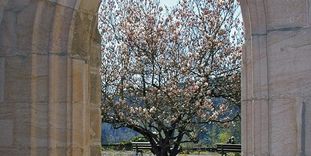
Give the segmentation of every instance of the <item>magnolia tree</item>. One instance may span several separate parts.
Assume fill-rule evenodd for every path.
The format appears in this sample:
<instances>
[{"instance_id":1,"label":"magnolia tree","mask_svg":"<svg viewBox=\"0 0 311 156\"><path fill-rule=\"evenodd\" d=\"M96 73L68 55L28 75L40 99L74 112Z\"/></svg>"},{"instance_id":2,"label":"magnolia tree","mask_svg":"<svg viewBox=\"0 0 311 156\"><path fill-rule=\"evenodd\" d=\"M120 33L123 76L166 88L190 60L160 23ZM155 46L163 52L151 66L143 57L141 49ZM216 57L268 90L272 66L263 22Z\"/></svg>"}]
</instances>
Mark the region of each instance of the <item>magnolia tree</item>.
<instances>
[{"instance_id":1,"label":"magnolia tree","mask_svg":"<svg viewBox=\"0 0 311 156\"><path fill-rule=\"evenodd\" d=\"M99 21L99 26L102 37L102 65L101 69L102 87L102 114L104 122L112 123L116 127L127 127L138 132L150 141L152 148L152 152L158 156L174 156L181 151L181 143L198 141L198 135L203 129L205 123L216 122L225 123L230 122L239 116L237 111L232 111L232 107L240 105L240 84L241 48L243 37L237 2L233 0L183 0L171 9L161 6L157 0L103 0L100 8Z\"/></svg>"}]
</instances>

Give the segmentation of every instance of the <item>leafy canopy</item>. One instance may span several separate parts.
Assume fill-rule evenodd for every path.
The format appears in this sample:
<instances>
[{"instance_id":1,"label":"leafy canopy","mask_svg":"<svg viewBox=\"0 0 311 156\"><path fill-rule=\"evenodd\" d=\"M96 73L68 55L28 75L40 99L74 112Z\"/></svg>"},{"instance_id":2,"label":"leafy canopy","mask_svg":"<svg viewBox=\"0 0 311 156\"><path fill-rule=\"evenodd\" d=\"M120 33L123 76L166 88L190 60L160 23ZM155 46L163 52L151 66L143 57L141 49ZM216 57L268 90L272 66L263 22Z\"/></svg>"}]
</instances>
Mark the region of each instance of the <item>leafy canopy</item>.
<instances>
[{"instance_id":1,"label":"leafy canopy","mask_svg":"<svg viewBox=\"0 0 311 156\"><path fill-rule=\"evenodd\" d=\"M117 127L128 127L144 135L154 147L153 152L157 153L158 148L171 152L179 148L180 143L187 141L197 141L198 134L202 129L202 124L210 122L228 122L238 117L238 111L232 111L233 108L238 108L240 101L240 79L241 57L241 47L243 43L242 25L237 10L239 6L235 0L183 0L171 10L161 6L157 0L103 0L100 10L99 26L102 37L102 64L101 68L102 88L102 103L103 121L112 123Z\"/></svg>"}]
</instances>

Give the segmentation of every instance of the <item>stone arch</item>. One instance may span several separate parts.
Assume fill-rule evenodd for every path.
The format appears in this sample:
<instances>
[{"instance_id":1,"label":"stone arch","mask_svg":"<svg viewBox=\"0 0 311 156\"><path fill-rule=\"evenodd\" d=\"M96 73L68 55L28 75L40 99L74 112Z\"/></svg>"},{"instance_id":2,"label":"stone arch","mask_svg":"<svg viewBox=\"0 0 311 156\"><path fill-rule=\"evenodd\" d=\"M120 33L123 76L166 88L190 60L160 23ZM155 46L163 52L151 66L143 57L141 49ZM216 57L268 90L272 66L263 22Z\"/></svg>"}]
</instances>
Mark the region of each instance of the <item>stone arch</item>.
<instances>
[{"instance_id":1,"label":"stone arch","mask_svg":"<svg viewBox=\"0 0 311 156\"><path fill-rule=\"evenodd\" d=\"M268 0L241 0L243 18L245 23L246 35L246 43L243 56L242 97L242 147L244 155L269 156L284 155L288 156L297 155L310 155L311 151L306 147L310 142L310 115L305 114L310 111L310 93L311 83L310 78L311 64L308 60L311 58L310 17L310 0L294 0L290 1Z\"/></svg>"},{"instance_id":2,"label":"stone arch","mask_svg":"<svg viewBox=\"0 0 311 156\"><path fill-rule=\"evenodd\" d=\"M269 138L268 134L269 128L269 119L268 91L267 62L266 39L266 17L265 4L264 0L251 1L243 0L241 2L242 13L244 22L246 43L244 47L242 71L242 83L241 87L242 93L242 107L241 111L242 115L242 146L244 155L269 155ZM259 124L261 126L254 127Z\"/></svg>"},{"instance_id":3,"label":"stone arch","mask_svg":"<svg viewBox=\"0 0 311 156\"><path fill-rule=\"evenodd\" d=\"M1 73L0 80L0 125L1 129L0 146L1 155L100 155L100 94L99 85L100 81L99 74L99 52L100 42L97 32L97 9L99 1L95 0L2 0L0 4L1 25L0 34L0 69Z\"/></svg>"}]
</instances>

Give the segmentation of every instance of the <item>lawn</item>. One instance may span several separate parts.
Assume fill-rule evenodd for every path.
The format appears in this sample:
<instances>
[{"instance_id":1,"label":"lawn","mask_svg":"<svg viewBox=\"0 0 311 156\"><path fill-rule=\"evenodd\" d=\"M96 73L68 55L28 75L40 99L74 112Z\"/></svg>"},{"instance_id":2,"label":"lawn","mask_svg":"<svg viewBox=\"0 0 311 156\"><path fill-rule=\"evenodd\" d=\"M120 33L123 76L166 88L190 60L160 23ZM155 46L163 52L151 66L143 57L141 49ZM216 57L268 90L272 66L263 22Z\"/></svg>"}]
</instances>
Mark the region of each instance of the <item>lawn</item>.
<instances>
[{"instance_id":1,"label":"lawn","mask_svg":"<svg viewBox=\"0 0 311 156\"><path fill-rule=\"evenodd\" d=\"M135 156L135 152L133 151L119 151L107 150L102 152L102 156ZM218 156L220 155L216 153L206 152L194 152L190 154L179 154L179 156ZM147 156L155 156L150 153L145 153L142 155Z\"/></svg>"}]
</instances>

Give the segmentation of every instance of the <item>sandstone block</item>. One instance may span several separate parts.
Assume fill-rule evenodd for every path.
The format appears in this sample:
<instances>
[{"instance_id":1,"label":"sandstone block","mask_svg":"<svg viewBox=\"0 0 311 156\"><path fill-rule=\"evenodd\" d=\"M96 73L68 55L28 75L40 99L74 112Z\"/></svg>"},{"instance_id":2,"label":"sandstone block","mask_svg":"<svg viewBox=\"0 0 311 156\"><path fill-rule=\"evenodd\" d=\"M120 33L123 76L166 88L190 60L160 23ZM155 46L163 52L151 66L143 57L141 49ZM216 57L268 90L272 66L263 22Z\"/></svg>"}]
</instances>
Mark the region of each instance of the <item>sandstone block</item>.
<instances>
[{"instance_id":1,"label":"sandstone block","mask_svg":"<svg viewBox=\"0 0 311 156\"><path fill-rule=\"evenodd\" d=\"M83 0L80 2L80 6L79 9L85 12L86 12L91 15L96 15L98 10L98 8L100 1L91 0L93 1L91 1Z\"/></svg>"},{"instance_id":2,"label":"sandstone block","mask_svg":"<svg viewBox=\"0 0 311 156\"><path fill-rule=\"evenodd\" d=\"M38 148L39 152L38 150L37 152L41 153L47 149L44 149L48 147L48 143L49 135L48 137L49 124L48 111L49 113L48 107L48 103L46 102L41 103L39 102L33 102L31 108L32 106L31 114L32 112L31 125L32 136L31 139L31 143L33 146L34 147Z\"/></svg>"},{"instance_id":3,"label":"sandstone block","mask_svg":"<svg viewBox=\"0 0 311 156\"><path fill-rule=\"evenodd\" d=\"M92 108L90 113L91 121L91 127L90 127L92 132L91 135L91 139L96 140L99 142L100 139L99 139L101 135L101 124L97 124L101 122L101 112L99 108Z\"/></svg>"},{"instance_id":4,"label":"sandstone block","mask_svg":"<svg viewBox=\"0 0 311 156\"><path fill-rule=\"evenodd\" d=\"M8 101L6 102L23 102L30 101L31 97L31 89L30 91L31 85L30 81L31 79L31 59L28 57L21 56L17 56L15 57L7 57L5 63L5 95L5 99L3 99Z\"/></svg>"},{"instance_id":5,"label":"sandstone block","mask_svg":"<svg viewBox=\"0 0 311 156\"><path fill-rule=\"evenodd\" d=\"M281 98L275 98L270 101L270 105L272 105L271 116L271 151L270 155L277 155L290 156L297 155L297 127L296 116L298 115L296 111L296 103L295 99L289 98L279 99Z\"/></svg>"},{"instance_id":6,"label":"sandstone block","mask_svg":"<svg viewBox=\"0 0 311 156\"><path fill-rule=\"evenodd\" d=\"M48 68L49 74L49 99L51 103L58 102L56 103L62 102L60 103L65 103L68 99L68 95L69 97L67 90L69 84L68 83L68 79L67 79L70 74L69 75L67 66L69 65L67 56L55 55L50 55L49 58L49 70Z\"/></svg>"},{"instance_id":7,"label":"sandstone block","mask_svg":"<svg viewBox=\"0 0 311 156\"><path fill-rule=\"evenodd\" d=\"M79 2L78 0L48 0L55 3L56 1L57 5L61 5L66 7L74 9L79 9L77 8L76 7L76 3L80 3Z\"/></svg>"},{"instance_id":8,"label":"sandstone block","mask_svg":"<svg viewBox=\"0 0 311 156\"><path fill-rule=\"evenodd\" d=\"M311 95L308 95L308 97L305 97L303 103L304 106L302 112L302 128L301 140L302 144L301 151L302 155L305 154L305 156L311 156L311 147L310 149L308 145L310 145L311 143L311 112Z\"/></svg>"},{"instance_id":9,"label":"sandstone block","mask_svg":"<svg viewBox=\"0 0 311 156\"><path fill-rule=\"evenodd\" d=\"M307 25L307 19L308 17L307 13L308 5L306 0L269 0L266 5L267 9L267 26L269 30L272 29L284 28L297 27L302 27L306 25Z\"/></svg>"},{"instance_id":10,"label":"sandstone block","mask_svg":"<svg viewBox=\"0 0 311 156\"><path fill-rule=\"evenodd\" d=\"M311 78L310 68L311 70L311 64L310 60L311 56L311 42L310 35L311 31L310 27L305 29L300 29L296 31L281 31L273 32L269 33L267 42L268 46L267 50L269 51L268 55L269 61L269 82L270 92L271 96L288 95L297 94L295 95L299 96L304 93L311 91L311 86L310 88L311 81L310 76Z\"/></svg>"},{"instance_id":11,"label":"sandstone block","mask_svg":"<svg viewBox=\"0 0 311 156\"><path fill-rule=\"evenodd\" d=\"M90 37L86 38L85 36L91 36L90 31L92 29L91 27L92 21L95 16L91 16L83 12L76 12L75 16L74 17L75 21L73 33L72 38L72 47L71 51L73 56L77 56L80 58L87 59L88 53L89 53Z\"/></svg>"},{"instance_id":12,"label":"sandstone block","mask_svg":"<svg viewBox=\"0 0 311 156\"><path fill-rule=\"evenodd\" d=\"M71 42L69 37L71 24L74 11L72 8L70 8L60 5L56 5L55 8L55 13L53 16L53 23L51 35L50 45L50 53L54 53L62 55L66 55L68 52L68 44L72 43Z\"/></svg>"},{"instance_id":13,"label":"sandstone block","mask_svg":"<svg viewBox=\"0 0 311 156\"><path fill-rule=\"evenodd\" d=\"M5 77L5 59L1 57L0 58L0 103L3 102L4 98L4 93Z\"/></svg>"},{"instance_id":14,"label":"sandstone block","mask_svg":"<svg viewBox=\"0 0 311 156\"><path fill-rule=\"evenodd\" d=\"M93 44L97 32L96 15L99 1L93 0L0 0L0 135L0 155L7 156L42 155L61 156L65 155L86 156L100 154L100 114L99 110L100 96L100 81L97 68L100 64L99 46L100 40ZM97 69L94 72L90 71L90 66ZM93 113L92 109L99 109ZM90 92L96 94L90 96Z\"/></svg>"},{"instance_id":15,"label":"sandstone block","mask_svg":"<svg viewBox=\"0 0 311 156\"><path fill-rule=\"evenodd\" d=\"M31 45L32 49L32 53L41 54L47 54L49 51L49 47L51 34L53 26L53 20L55 12L55 4L54 6L51 2L45 1L39 1L38 3L37 1L37 6L35 14L32 35L32 43Z\"/></svg>"},{"instance_id":16,"label":"sandstone block","mask_svg":"<svg viewBox=\"0 0 311 156\"><path fill-rule=\"evenodd\" d=\"M1 126L0 131L0 150L2 146L3 147L8 147L13 146L14 140L13 130L14 126L13 124L13 120L4 120L0 119L0 128Z\"/></svg>"},{"instance_id":17,"label":"sandstone block","mask_svg":"<svg viewBox=\"0 0 311 156\"><path fill-rule=\"evenodd\" d=\"M73 59L72 62L72 71L73 81L72 79L73 87L72 85L73 89L73 103L85 102L86 98L87 88L88 90L86 81L88 80L87 65L84 60L77 59Z\"/></svg>"},{"instance_id":18,"label":"sandstone block","mask_svg":"<svg viewBox=\"0 0 311 156\"><path fill-rule=\"evenodd\" d=\"M97 84L100 84L100 77L98 73L91 73L90 75L90 79L89 83L90 83L89 87L90 87L89 89L90 93L90 99L91 103L99 105L100 104L101 94L100 85Z\"/></svg>"},{"instance_id":19,"label":"sandstone block","mask_svg":"<svg viewBox=\"0 0 311 156\"><path fill-rule=\"evenodd\" d=\"M31 97L33 102L48 102L49 94L49 76L48 78L49 71L47 70L49 65L49 59L47 55L41 55L33 54L32 57L32 64L31 71L32 69L31 78Z\"/></svg>"}]
</instances>

